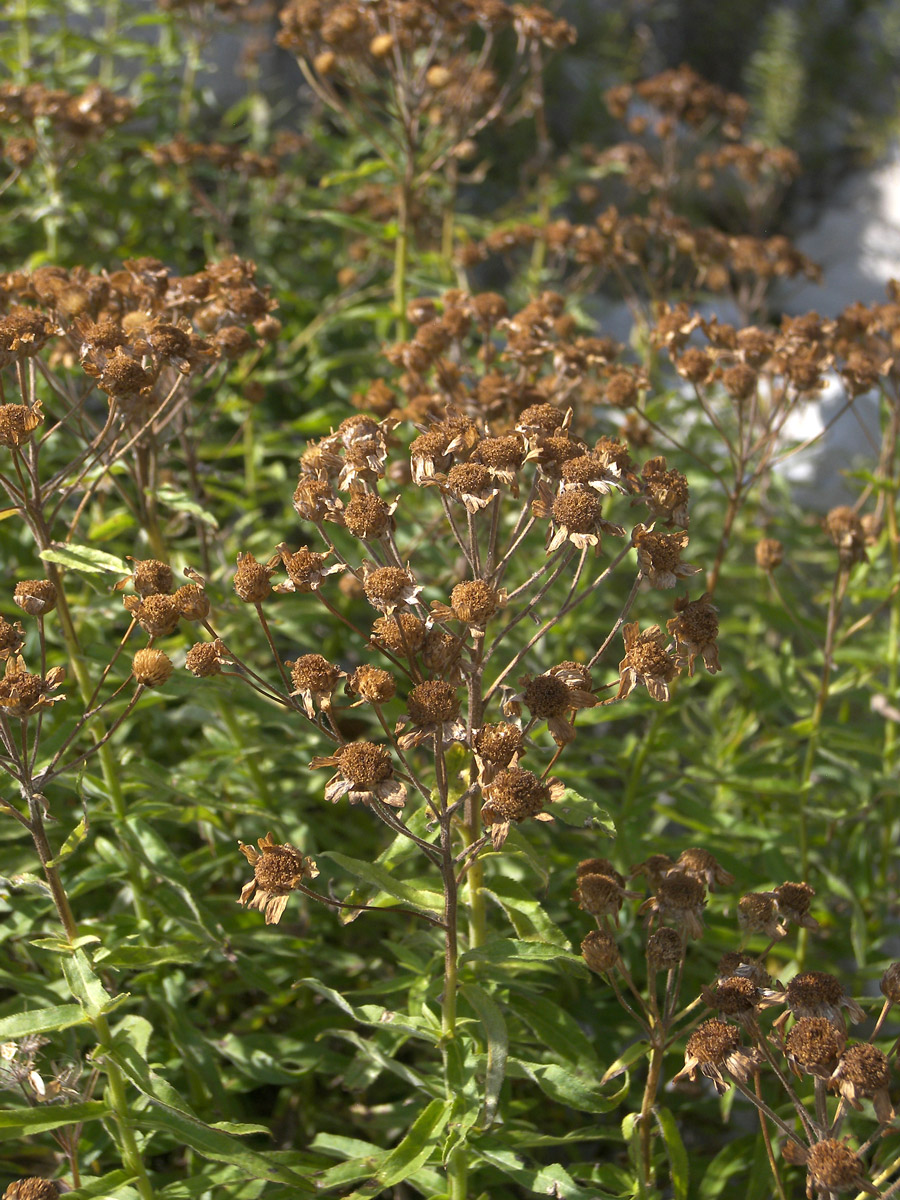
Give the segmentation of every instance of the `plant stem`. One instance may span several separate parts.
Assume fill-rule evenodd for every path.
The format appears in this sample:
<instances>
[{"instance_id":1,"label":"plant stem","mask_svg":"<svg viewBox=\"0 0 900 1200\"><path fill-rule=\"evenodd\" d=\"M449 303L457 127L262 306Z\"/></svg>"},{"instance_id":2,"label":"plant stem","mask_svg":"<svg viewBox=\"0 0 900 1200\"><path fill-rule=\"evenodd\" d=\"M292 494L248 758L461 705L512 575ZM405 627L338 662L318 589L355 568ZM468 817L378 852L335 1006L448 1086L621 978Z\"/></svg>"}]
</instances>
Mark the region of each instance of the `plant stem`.
<instances>
[{"instance_id":1,"label":"plant stem","mask_svg":"<svg viewBox=\"0 0 900 1200\"><path fill-rule=\"evenodd\" d=\"M652 1158L652 1114L660 1085L664 1054L665 1037L662 1028L654 1029L653 1042L647 1078L645 1084L640 1116L641 1171L643 1183L646 1188L652 1187L654 1176Z\"/></svg>"}]
</instances>

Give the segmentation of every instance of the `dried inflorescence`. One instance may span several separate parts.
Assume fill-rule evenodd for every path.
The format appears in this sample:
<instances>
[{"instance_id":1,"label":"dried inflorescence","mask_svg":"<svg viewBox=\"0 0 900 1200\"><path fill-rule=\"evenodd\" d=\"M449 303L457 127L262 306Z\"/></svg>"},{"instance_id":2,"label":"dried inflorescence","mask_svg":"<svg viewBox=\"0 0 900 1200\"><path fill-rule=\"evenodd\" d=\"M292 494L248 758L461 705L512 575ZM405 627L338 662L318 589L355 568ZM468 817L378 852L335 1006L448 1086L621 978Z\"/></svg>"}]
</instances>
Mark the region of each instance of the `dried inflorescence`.
<instances>
[{"instance_id":1,"label":"dried inflorescence","mask_svg":"<svg viewBox=\"0 0 900 1200\"><path fill-rule=\"evenodd\" d=\"M315 878L319 873L315 863L311 858L304 856L290 844L277 844L270 833L257 841L259 850L239 842L239 848L254 870L254 878L242 888L238 903L264 912L266 924L277 924L281 919L291 893L303 884L303 880Z\"/></svg>"}]
</instances>

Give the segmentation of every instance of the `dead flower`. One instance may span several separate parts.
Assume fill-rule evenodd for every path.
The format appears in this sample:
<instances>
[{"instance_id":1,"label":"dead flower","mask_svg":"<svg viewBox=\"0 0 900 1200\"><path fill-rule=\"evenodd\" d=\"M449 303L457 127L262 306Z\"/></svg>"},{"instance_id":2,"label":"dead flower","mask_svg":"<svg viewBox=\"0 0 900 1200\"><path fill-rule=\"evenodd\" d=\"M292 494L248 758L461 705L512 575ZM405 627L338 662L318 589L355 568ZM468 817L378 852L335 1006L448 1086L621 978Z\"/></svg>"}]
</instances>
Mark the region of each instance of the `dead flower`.
<instances>
[{"instance_id":1,"label":"dead flower","mask_svg":"<svg viewBox=\"0 0 900 1200\"><path fill-rule=\"evenodd\" d=\"M277 924L281 919L290 894L305 879L315 878L319 873L315 863L312 859L304 856L290 844L276 844L270 832L265 837L258 839L259 853L252 847L239 842L239 848L254 869L254 878L242 887L238 903L264 912L266 924Z\"/></svg>"},{"instance_id":2,"label":"dead flower","mask_svg":"<svg viewBox=\"0 0 900 1200\"><path fill-rule=\"evenodd\" d=\"M340 746L332 755L315 757L310 764L310 768L337 767L337 772L328 783L325 790L325 799L335 804L342 796L347 795L351 804L363 803L368 804L377 801L394 808L401 808L405 805L407 790L403 783L394 779L390 753L387 747L365 741L361 741Z\"/></svg>"}]
</instances>

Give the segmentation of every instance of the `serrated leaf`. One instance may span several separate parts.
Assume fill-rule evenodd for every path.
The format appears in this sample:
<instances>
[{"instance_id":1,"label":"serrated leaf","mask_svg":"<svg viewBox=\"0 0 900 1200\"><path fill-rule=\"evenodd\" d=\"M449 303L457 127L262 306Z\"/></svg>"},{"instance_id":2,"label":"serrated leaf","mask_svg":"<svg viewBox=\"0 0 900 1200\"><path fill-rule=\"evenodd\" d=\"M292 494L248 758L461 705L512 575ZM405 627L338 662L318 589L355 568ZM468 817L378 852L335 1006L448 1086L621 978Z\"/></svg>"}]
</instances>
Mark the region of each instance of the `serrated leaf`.
<instances>
[{"instance_id":1,"label":"serrated leaf","mask_svg":"<svg viewBox=\"0 0 900 1200\"><path fill-rule=\"evenodd\" d=\"M92 547L77 544L52 542L51 548L41 552L40 557L44 560L72 570L90 574L109 573L125 576L130 574L129 566L124 560Z\"/></svg>"}]
</instances>

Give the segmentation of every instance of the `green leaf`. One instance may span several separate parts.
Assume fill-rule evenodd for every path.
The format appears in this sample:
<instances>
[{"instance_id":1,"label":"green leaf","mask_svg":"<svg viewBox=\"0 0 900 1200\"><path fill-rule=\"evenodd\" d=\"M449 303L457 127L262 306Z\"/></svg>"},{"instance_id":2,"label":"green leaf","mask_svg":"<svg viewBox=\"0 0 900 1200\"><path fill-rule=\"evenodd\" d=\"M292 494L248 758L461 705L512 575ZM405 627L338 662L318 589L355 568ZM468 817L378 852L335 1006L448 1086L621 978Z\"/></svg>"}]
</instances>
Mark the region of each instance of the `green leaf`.
<instances>
[{"instance_id":1,"label":"green leaf","mask_svg":"<svg viewBox=\"0 0 900 1200\"><path fill-rule=\"evenodd\" d=\"M479 1144L478 1153L486 1162L510 1177L530 1195L555 1197L559 1200L616 1200L609 1193L601 1192L594 1186L587 1188L577 1184L561 1164L553 1164L531 1169L513 1152L493 1146L482 1148Z\"/></svg>"},{"instance_id":2,"label":"green leaf","mask_svg":"<svg viewBox=\"0 0 900 1200\"><path fill-rule=\"evenodd\" d=\"M317 854L318 859L329 859L355 877L389 895L418 910L433 914L443 912L444 897L442 893L423 888L396 878L388 871L374 863L358 859L333 851Z\"/></svg>"},{"instance_id":3,"label":"green leaf","mask_svg":"<svg viewBox=\"0 0 900 1200\"><path fill-rule=\"evenodd\" d=\"M376 1172L372 1184L347 1195L344 1200L372 1200L387 1188L391 1188L408 1179L436 1153L439 1136L446 1125L453 1106L453 1101L443 1100L433 1100L423 1110L399 1145L388 1154Z\"/></svg>"},{"instance_id":4,"label":"green leaf","mask_svg":"<svg viewBox=\"0 0 900 1200\"><path fill-rule=\"evenodd\" d=\"M110 1110L107 1104L99 1100L68 1105L45 1105L38 1107L11 1108L0 1111L0 1138L6 1138L44 1132L68 1125L104 1118L110 1115Z\"/></svg>"},{"instance_id":5,"label":"green leaf","mask_svg":"<svg viewBox=\"0 0 900 1200\"><path fill-rule=\"evenodd\" d=\"M628 1047L606 1070L600 1081L602 1086L626 1072L634 1063L647 1056L649 1052L649 1045L646 1041L640 1040Z\"/></svg>"},{"instance_id":6,"label":"green leaf","mask_svg":"<svg viewBox=\"0 0 900 1200\"><path fill-rule=\"evenodd\" d=\"M687 1200L689 1192L689 1166L688 1155L674 1116L668 1108L661 1108L656 1111L656 1117L666 1146L672 1184L675 1200Z\"/></svg>"},{"instance_id":7,"label":"green leaf","mask_svg":"<svg viewBox=\"0 0 900 1200\"><path fill-rule=\"evenodd\" d=\"M123 576L130 575L129 566L124 560L92 547L69 543L51 542L51 549L41 551L40 557L45 561L59 565L65 568L85 573L94 574L107 572Z\"/></svg>"},{"instance_id":8,"label":"green leaf","mask_svg":"<svg viewBox=\"0 0 900 1200\"><path fill-rule=\"evenodd\" d=\"M459 990L477 1014L484 1030L487 1052L484 1093L484 1124L487 1128L493 1121L498 1107L500 1092L505 1076L509 1047L509 1039L506 1024L499 1006L483 989L474 984L464 984Z\"/></svg>"},{"instance_id":9,"label":"green leaf","mask_svg":"<svg viewBox=\"0 0 900 1200\"><path fill-rule=\"evenodd\" d=\"M492 963L509 962L531 962L535 963L561 961L577 965L585 970L583 960L565 949L545 942L523 941L512 939L495 938L481 946L465 952L460 958L460 965L471 962L483 961Z\"/></svg>"},{"instance_id":10,"label":"green leaf","mask_svg":"<svg viewBox=\"0 0 900 1200\"><path fill-rule=\"evenodd\" d=\"M50 862L46 864L49 867L56 867L72 854L86 837L86 824L83 817L78 823L70 834L66 839L57 856Z\"/></svg>"},{"instance_id":11,"label":"green leaf","mask_svg":"<svg viewBox=\"0 0 900 1200\"><path fill-rule=\"evenodd\" d=\"M509 1059L510 1069L514 1066L537 1084L545 1094L556 1101L584 1112L605 1113L618 1106L627 1094L629 1083L627 1077L619 1090L612 1094L604 1093L593 1074L580 1071L570 1065L565 1066L524 1061L520 1059Z\"/></svg>"},{"instance_id":12,"label":"green leaf","mask_svg":"<svg viewBox=\"0 0 900 1200\"><path fill-rule=\"evenodd\" d=\"M187 493L167 484L163 484L154 490L156 499L167 508L177 512L188 513L214 529L218 529L218 521L212 513L205 509Z\"/></svg>"},{"instance_id":13,"label":"green leaf","mask_svg":"<svg viewBox=\"0 0 900 1200\"><path fill-rule=\"evenodd\" d=\"M581 795L570 787L566 787L561 799L554 803L550 810L555 818L570 826L602 830L607 836L614 838L616 834L614 822L607 811L599 807L596 802Z\"/></svg>"},{"instance_id":14,"label":"green leaf","mask_svg":"<svg viewBox=\"0 0 900 1200\"><path fill-rule=\"evenodd\" d=\"M295 982L294 987L306 986L331 1002L359 1023L382 1029L387 1026L427 1041L435 1046L440 1038L440 1026L412 1016L410 1014L393 1011L376 1004L362 1004L355 1007L340 993L312 977Z\"/></svg>"},{"instance_id":15,"label":"green leaf","mask_svg":"<svg viewBox=\"0 0 900 1200\"><path fill-rule=\"evenodd\" d=\"M0 1037L4 1040L15 1040L29 1035L55 1031L86 1023L87 1019L83 1006L69 1003L15 1014L0 1019Z\"/></svg>"},{"instance_id":16,"label":"green leaf","mask_svg":"<svg viewBox=\"0 0 900 1200\"><path fill-rule=\"evenodd\" d=\"M105 989L100 980L93 970L83 949L77 949L70 957L62 959L62 967L72 995L77 999L91 1018L95 1018L109 1010L113 999Z\"/></svg>"}]
</instances>

